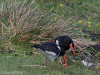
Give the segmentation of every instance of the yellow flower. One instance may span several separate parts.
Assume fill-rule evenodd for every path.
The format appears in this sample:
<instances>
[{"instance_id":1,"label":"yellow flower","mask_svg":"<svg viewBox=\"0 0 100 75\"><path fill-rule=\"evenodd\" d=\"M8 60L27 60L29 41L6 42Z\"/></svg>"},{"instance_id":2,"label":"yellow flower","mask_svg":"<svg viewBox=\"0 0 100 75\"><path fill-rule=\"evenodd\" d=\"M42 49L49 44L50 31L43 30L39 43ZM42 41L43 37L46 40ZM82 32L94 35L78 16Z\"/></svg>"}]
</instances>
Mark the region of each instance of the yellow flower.
<instances>
[{"instance_id":1,"label":"yellow flower","mask_svg":"<svg viewBox=\"0 0 100 75\"><path fill-rule=\"evenodd\" d=\"M85 23L86 23L86 22L85 21Z\"/></svg>"},{"instance_id":2,"label":"yellow flower","mask_svg":"<svg viewBox=\"0 0 100 75\"><path fill-rule=\"evenodd\" d=\"M89 22L88 22L89 24L91 23Z\"/></svg>"},{"instance_id":3,"label":"yellow flower","mask_svg":"<svg viewBox=\"0 0 100 75\"><path fill-rule=\"evenodd\" d=\"M91 27L91 25L88 25L88 27Z\"/></svg>"},{"instance_id":4,"label":"yellow flower","mask_svg":"<svg viewBox=\"0 0 100 75\"><path fill-rule=\"evenodd\" d=\"M81 23L81 21L78 21L78 23Z\"/></svg>"},{"instance_id":5,"label":"yellow flower","mask_svg":"<svg viewBox=\"0 0 100 75\"><path fill-rule=\"evenodd\" d=\"M97 66L96 68L98 68Z\"/></svg>"},{"instance_id":6,"label":"yellow flower","mask_svg":"<svg viewBox=\"0 0 100 75\"><path fill-rule=\"evenodd\" d=\"M96 25L98 25L97 23Z\"/></svg>"},{"instance_id":7,"label":"yellow flower","mask_svg":"<svg viewBox=\"0 0 100 75\"><path fill-rule=\"evenodd\" d=\"M61 7L63 7L63 4L60 4Z\"/></svg>"},{"instance_id":8,"label":"yellow flower","mask_svg":"<svg viewBox=\"0 0 100 75\"><path fill-rule=\"evenodd\" d=\"M88 17L89 20L91 17Z\"/></svg>"},{"instance_id":9,"label":"yellow flower","mask_svg":"<svg viewBox=\"0 0 100 75\"><path fill-rule=\"evenodd\" d=\"M57 19L56 17L55 20Z\"/></svg>"}]
</instances>

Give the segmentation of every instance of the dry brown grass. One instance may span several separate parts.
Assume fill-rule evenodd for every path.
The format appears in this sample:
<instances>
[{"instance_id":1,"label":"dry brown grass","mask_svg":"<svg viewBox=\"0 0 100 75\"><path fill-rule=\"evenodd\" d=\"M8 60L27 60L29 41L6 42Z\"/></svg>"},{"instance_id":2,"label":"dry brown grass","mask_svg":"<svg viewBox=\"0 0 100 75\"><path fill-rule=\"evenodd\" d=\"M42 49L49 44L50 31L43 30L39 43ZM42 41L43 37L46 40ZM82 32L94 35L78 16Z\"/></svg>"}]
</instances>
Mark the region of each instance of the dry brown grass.
<instances>
[{"instance_id":1,"label":"dry brown grass","mask_svg":"<svg viewBox=\"0 0 100 75\"><path fill-rule=\"evenodd\" d=\"M62 28L62 27L58 21L54 19L55 15L54 14L50 14L54 8L54 7L48 11L48 13L44 15L39 9L39 5L36 5L34 0L33 2L32 0L31 4L27 4L26 1L27 0L23 0L23 2L17 3L16 4L16 0L12 0L10 1L6 1L6 2L2 4L2 7L0 13L0 25L2 25L1 30L2 28L1 33L2 36L0 37L1 39L1 43L2 45L0 46L6 47L4 46L10 47L4 44L9 44L9 43L12 38L16 42L26 41L26 39L30 39L30 35L31 36L31 40L36 40L34 41L41 40L45 40L52 41L52 38L60 34L59 32L61 32Z\"/></svg>"}]
</instances>

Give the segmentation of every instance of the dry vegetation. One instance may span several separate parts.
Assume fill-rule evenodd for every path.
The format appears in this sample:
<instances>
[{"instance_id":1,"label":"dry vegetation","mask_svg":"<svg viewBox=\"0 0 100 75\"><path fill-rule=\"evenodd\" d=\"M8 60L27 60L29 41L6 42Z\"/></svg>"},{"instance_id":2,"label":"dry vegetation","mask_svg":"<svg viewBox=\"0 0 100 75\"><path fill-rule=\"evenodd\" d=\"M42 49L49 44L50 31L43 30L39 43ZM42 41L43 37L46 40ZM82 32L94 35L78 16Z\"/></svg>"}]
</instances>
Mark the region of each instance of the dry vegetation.
<instances>
[{"instance_id":1,"label":"dry vegetation","mask_svg":"<svg viewBox=\"0 0 100 75\"><path fill-rule=\"evenodd\" d=\"M2 37L0 37L1 39L2 45L4 41L5 43L6 41L6 43L10 41L12 38L16 38L14 40L15 42L24 41L29 38L31 37L32 40L38 40L43 39L47 38L45 39L49 39L53 36L59 34L58 31L62 30L61 29L61 28L60 24L54 22L56 21L51 19L56 15L49 14L52 12L53 8L46 14L45 15L41 12L39 10L39 5L35 5L35 4L34 0L31 4L27 4L26 1L27 0L23 0L23 2L21 3L16 3L16 1L14 0L13 1L9 1L9 3L5 2L7 3L3 3L0 13L0 23L2 27L1 28L2 31L1 32Z\"/></svg>"}]
</instances>

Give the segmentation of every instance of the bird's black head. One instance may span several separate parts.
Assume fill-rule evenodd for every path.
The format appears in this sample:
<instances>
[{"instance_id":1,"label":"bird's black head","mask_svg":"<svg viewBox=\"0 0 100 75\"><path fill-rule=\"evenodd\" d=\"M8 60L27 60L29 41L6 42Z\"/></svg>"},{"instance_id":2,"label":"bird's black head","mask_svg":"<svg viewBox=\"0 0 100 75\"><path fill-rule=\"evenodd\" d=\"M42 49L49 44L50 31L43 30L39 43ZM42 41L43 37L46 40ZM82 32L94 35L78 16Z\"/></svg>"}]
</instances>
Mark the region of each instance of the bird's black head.
<instances>
[{"instance_id":1,"label":"bird's black head","mask_svg":"<svg viewBox=\"0 0 100 75\"><path fill-rule=\"evenodd\" d=\"M35 48L39 48L40 44L37 44L36 46L36 44L32 47Z\"/></svg>"},{"instance_id":2,"label":"bird's black head","mask_svg":"<svg viewBox=\"0 0 100 75\"><path fill-rule=\"evenodd\" d=\"M59 36L55 39L55 43L66 50L69 50L71 48L75 55L75 53L73 48L74 46L74 44L72 40L69 36L65 35L67 36Z\"/></svg>"},{"instance_id":3,"label":"bird's black head","mask_svg":"<svg viewBox=\"0 0 100 75\"><path fill-rule=\"evenodd\" d=\"M71 44L73 47L74 49L74 44L72 40L72 39L68 41L67 40L69 46Z\"/></svg>"},{"instance_id":4,"label":"bird's black head","mask_svg":"<svg viewBox=\"0 0 100 75\"><path fill-rule=\"evenodd\" d=\"M74 44L72 40L69 36L62 36L63 42L66 46L69 46L71 43L74 48Z\"/></svg>"},{"instance_id":5,"label":"bird's black head","mask_svg":"<svg viewBox=\"0 0 100 75\"><path fill-rule=\"evenodd\" d=\"M72 40L68 35L66 39L65 37L66 49L68 48L69 51L70 47L74 54L75 54L74 48L74 44Z\"/></svg>"},{"instance_id":6,"label":"bird's black head","mask_svg":"<svg viewBox=\"0 0 100 75\"><path fill-rule=\"evenodd\" d=\"M83 60L84 60L86 56L85 57L84 53L81 53L79 56L80 59Z\"/></svg>"}]
</instances>

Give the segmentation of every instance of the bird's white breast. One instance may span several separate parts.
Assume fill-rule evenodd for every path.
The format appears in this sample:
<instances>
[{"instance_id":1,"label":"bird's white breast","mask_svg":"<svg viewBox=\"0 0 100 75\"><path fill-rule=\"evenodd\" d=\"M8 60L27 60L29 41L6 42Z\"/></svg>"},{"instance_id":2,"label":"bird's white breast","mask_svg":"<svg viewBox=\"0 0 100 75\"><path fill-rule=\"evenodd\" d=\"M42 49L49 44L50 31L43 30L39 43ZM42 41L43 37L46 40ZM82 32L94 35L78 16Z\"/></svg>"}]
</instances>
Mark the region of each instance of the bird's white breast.
<instances>
[{"instance_id":1,"label":"bird's white breast","mask_svg":"<svg viewBox=\"0 0 100 75\"><path fill-rule=\"evenodd\" d=\"M88 67L94 66L94 63L88 63Z\"/></svg>"},{"instance_id":2,"label":"bird's white breast","mask_svg":"<svg viewBox=\"0 0 100 75\"><path fill-rule=\"evenodd\" d=\"M87 62L83 60L81 62L86 66L87 66Z\"/></svg>"},{"instance_id":3,"label":"bird's white breast","mask_svg":"<svg viewBox=\"0 0 100 75\"><path fill-rule=\"evenodd\" d=\"M81 61L86 67L90 67L94 65L96 65L92 62L87 62L83 60Z\"/></svg>"}]
</instances>

